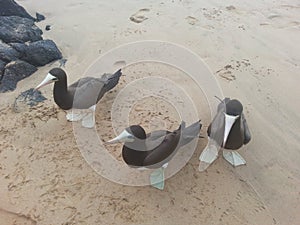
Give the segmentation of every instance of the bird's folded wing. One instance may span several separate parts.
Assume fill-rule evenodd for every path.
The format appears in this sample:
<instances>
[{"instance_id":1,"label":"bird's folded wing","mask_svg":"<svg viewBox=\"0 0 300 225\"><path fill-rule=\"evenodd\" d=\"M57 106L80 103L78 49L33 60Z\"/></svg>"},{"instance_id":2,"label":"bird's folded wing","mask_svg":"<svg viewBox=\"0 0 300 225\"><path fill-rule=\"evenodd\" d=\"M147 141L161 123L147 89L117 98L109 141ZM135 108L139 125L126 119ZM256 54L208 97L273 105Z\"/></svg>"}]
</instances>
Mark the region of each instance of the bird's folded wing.
<instances>
[{"instance_id":1,"label":"bird's folded wing","mask_svg":"<svg viewBox=\"0 0 300 225\"><path fill-rule=\"evenodd\" d=\"M94 79L90 79L89 81L82 84L80 82L78 87L75 89L74 98L74 104L84 104L85 100L93 104L90 105L92 105L96 104L99 97L102 93L101 92L105 84L97 79L93 78Z\"/></svg>"},{"instance_id":2,"label":"bird's folded wing","mask_svg":"<svg viewBox=\"0 0 300 225\"><path fill-rule=\"evenodd\" d=\"M91 77L84 77L82 78L70 85L69 86L68 88L70 89L79 87L86 84L87 83L97 78Z\"/></svg>"},{"instance_id":3,"label":"bird's folded wing","mask_svg":"<svg viewBox=\"0 0 300 225\"><path fill-rule=\"evenodd\" d=\"M241 120L242 118L242 123L244 127L244 144L247 144L251 139L251 135L250 130L248 126L247 122L243 113L242 112L241 118L242 116Z\"/></svg>"},{"instance_id":4,"label":"bird's folded wing","mask_svg":"<svg viewBox=\"0 0 300 225\"><path fill-rule=\"evenodd\" d=\"M159 138L164 137L168 134L172 132L165 130L156 130L158 131L154 131L152 132L147 134L146 137L147 139L151 140L155 140Z\"/></svg>"},{"instance_id":5,"label":"bird's folded wing","mask_svg":"<svg viewBox=\"0 0 300 225\"><path fill-rule=\"evenodd\" d=\"M165 140L166 136L166 135L170 133L169 131L161 130L157 130L159 131L154 131L148 134L147 134L145 143L146 145L147 150L152 150L156 148Z\"/></svg>"},{"instance_id":6,"label":"bird's folded wing","mask_svg":"<svg viewBox=\"0 0 300 225\"><path fill-rule=\"evenodd\" d=\"M224 110L226 106L226 105L230 100L231 99L227 97L225 98L218 104L217 111L219 112L220 111L224 111L222 110L226 111Z\"/></svg>"},{"instance_id":7,"label":"bird's folded wing","mask_svg":"<svg viewBox=\"0 0 300 225\"><path fill-rule=\"evenodd\" d=\"M223 111L219 111L213 120L209 127L207 132L209 137L215 141L219 146L221 146L223 141L224 129L225 117L224 119Z\"/></svg>"},{"instance_id":8,"label":"bird's folded wing","mask_svg":"<svg viewBox=\"0 0 300 225\"><path fill-rule=\"evenodd\" d=\"M145 157L143 164L144 166L153 165L158 163L162 163L165 160L169 159L173 154L175 154L178 144L180 136L180 134L176 135L170 134L169 133L166 137L157 148L153 149L151 153Z\"/></svg>"}]
</instances>

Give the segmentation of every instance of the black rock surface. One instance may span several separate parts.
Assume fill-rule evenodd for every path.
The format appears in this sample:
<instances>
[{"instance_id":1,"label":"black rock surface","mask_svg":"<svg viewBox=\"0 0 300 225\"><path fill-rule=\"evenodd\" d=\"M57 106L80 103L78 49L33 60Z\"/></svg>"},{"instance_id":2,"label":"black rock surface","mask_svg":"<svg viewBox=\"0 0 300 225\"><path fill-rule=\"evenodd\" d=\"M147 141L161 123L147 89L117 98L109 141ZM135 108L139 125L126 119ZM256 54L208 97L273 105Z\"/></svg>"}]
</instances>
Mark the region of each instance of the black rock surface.
<instances>
[{"instance_id":1,"label":"black rock surface","mask_svg":"<svg viewBox=\"0 0 300 225\"><path fill-rule=\"evenodd\" d=\"M3 77L4 70L6 63L4 61L0 60L0 84L1 86L1 81Z\"/></svg>"},{"instance_id":2,"label":"black rock surface","mask_svg":"<svg viewBox=\"0 0 300 225\"><path fill-rule=\"evenodd\" d=\"M28 14L24 8L16 3L14 0L0 0L0 16L17 16L34 20L34 18Z\"/></svg>"},{"instance_id":3,"label":"black rock surface","mask_svg":"<svg viewBox=\"0 0 300 225\"><path fill-rule=\"evenodd\" d=\"M47 31L51 30L51 26L50 25L46 25L45 30Z\"/></svg>"},{"instance_id":4,"label":"black rock surface","mask_svg":"<svg viewBox=\"0 0 300 225\"><path fill-rule=\"evenodd\" d=\"M29 76L36 71L38 71L36 67L26 62L19 60L15 61L13 61L9 63L5 66L5 68L2 80L0 86L0 93L3 92L16 90L15 89L18 82L19 81Z\"/></svg>"},{"instance_id":5,"label":"black rock surface","mask_svg":"<svg viewBox=\"0 0 300 225\"><path fill-rule=\"evenodd\" d=\"M30 43L25 44L17 43L11 45L20 53L20 59L30 63L31 64L35 66L42 66L47 64L55 60L63 58L62 57L61 52L60 52L55 43L51 40L40 40L42 41L38 41Z\"/></svg>"},{"instance_id":6,"label":"black rock surface","mask_svg":"<svg viewBox=\"0 0 300 225\"><path fill-rule=\"evenodd\" d=\"M37 105L40 102L42 102L46 100L47 98L44 97L41 92L32 88L23 92L16 98L14 106L15 107L21 102L26 104L32 107L33 106Z\"/></svg>"},{"instance_id":7,"label":"black rock surface","mask_svg":"<svg viewBox=\"0 0 300 225\"><path fill-rule=\"evenodd\" d=\"M5 62L0 59L0 75L2 71L3 71L6 64Z\"/></svg>"},{"instance_id":8,"label":"black rock surface","mask_svg":"<svg viewBox=\"0 0 300 225\"><path fill-rule=\"evenodd\" d=\"M39 13L36 13L36 22L39 22L45 20L45 16Z\"/></svg>"},{"instance_id":9,"label":"black rock surface","mask_svg":"<svg viewBox=\"0 0 300 225\"><path fill-rule=\"evenodd\" d=\"M8 43L16 42L21 43L28 42L28 41L32 42L40 40L42 40L42 30L37 27L34 23L34 20L29 19L16 16L4 16L0 17L0 39L5 42Z\"/></svg>"},{"instance_id":10,"label":"black rock surface","mask_svg":"<svg viewBox=\"0 0 300 225\"><path fill-rule=\"evenodd\" d=\"M0 60L1 60L8 63L8 62L18 59L19 56L20 58L20 53L13 48L9 45L5 43L0 40Z\"/></svg>"},{"instance_id":11,"label":"black rock surface","mask_svg":"<svg viewBox=\"0 0 300 225\"><path fill-rule=\"evenodd\" d=\"M45 18L42 14L36 13L36 19L29 15L23 7L19 5L13 0L0 0L0 93L15 90L17 82L29 76L37 70L36 66L43 66L55 60L62 58L62 55L54 42L50 40L43 40L42 36L43 32L35 24L36 21L44 20Z\"/></svg>"}]
</instances>

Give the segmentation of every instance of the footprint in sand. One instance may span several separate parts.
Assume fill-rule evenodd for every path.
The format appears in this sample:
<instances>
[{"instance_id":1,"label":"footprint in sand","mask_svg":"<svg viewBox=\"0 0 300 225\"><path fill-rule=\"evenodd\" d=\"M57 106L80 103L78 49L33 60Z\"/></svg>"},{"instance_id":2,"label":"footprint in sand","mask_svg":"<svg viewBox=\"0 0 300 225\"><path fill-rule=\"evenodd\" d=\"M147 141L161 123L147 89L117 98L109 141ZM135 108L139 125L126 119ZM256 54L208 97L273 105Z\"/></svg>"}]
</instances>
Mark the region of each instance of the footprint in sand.
<instances>
[{"instance_id":1,"label":"footprint in sand","mask_svg":"<svg viewBox=\"0 0 300 225\"><path fill-rule=\"evenodd\" d=\"M271 14L273 15L269 15L267 18L272 20L272 19L276 18L280 18L283 16L276 14Z\"/></svg>"},{"instance_id":2,"label":"footprint in sand","mask_svg":"<svg viewBox=\"0 0 300 225\"><path fill-rule=\"evenodd\" d=\"M298 21L292 21L288 23L287 23L285 27L292 27L299 26L300 24L300 22Z\"/></svg>"},{"instance_id":3,"label":"footprint in sand","mask_svg":"<svg viewBox=\"0 0 300 225\"><path fill-rule=\"evenodd\" d=\"M225 8L229 11L234 10L237 8L235 6L231 5L230 5Z\"/></svg>"},{"instance_id":4,"label":"footprint in sand","mask_svg":"<svg viewBox=\"0 0 300 225\"><path fill-rule=\"evenodd\" d=\"M229 64L227 65L223 68L217 71L216 73L222 78L230 82L230 81L234 81L236 78L234 74L232 74L233 67L231 67L233 66Z\"/></svg>"},{"instance_id":5,"label":"footprint in sand","mask_svg":"<svg viewBox=\"0 0 300 225\"><path fill-rule=\"evenodd\" d=\"M189 16L185 18L187 22L191 25L195 25L199 20L197 18L190 16Z\"/></svg>"},{"instance_id":6,"label":"footprint in sand","mask_svg":"<svg viewBox=\"0 0 300 225\"><path fill-rule=\"evenodd\" d=\"M130 20L136 23L140 23L147 19L149 19L144 15L146 11L147 12L148 12L151 10L147 8L143 8L145 9L141 9L134 14L130 17Z\"/></svg>"},{"instance_id":7,"label":"footprint in sand","mask_svg":"<svg viewBox=\"0 0 300 225\"><path fill-rule=\"evenodd\" d=\"M124 67L126 66L126 61L122 60L118 61L116 61L113 65L117 67L121 67L119 68Z\"/></svg>"}]
</instances>

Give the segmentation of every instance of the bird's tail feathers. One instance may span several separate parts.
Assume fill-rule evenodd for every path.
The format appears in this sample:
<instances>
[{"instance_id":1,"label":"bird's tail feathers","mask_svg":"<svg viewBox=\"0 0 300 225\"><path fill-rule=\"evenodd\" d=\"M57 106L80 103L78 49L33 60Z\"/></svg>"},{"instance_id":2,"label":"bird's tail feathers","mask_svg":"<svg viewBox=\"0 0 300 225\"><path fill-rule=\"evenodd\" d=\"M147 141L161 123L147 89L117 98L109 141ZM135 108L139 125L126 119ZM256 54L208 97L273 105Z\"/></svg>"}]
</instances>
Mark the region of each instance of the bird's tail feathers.
<instances>
[{"instance_id":1,"label":"bird's tail feathers","mask_svg":"<svg viewBox=\"0 0 300 225\"><path fill-rule=\"evenodd\" d=\"M112 89L118 84L120 77L122 74L122 72L120 68L118 71L108 77L104 87L106 92Z\"/></svg>"},{"instance_id":2,"label":"bird's tail feathers","mask_svg":"<svg viewBox=\"0 0 300 225\"><path fill-rule=\"evenodd\" d=\"M187 127L184 127L182 130L180 145L181 146L183 146L187 144L199 136L200 130L202 126L201 122L200 120L196 122ZM184 124L185 126L185 121Z\"/></svg>"},{"instance_id":3,"label":"bird's tail feathers","mask_svg":"<svg viewBox=\"0 0 300 225\"><path fill-rule=\"evenodd\" d=\"M185 121L182 121L178 129L179 130L184 130L186 128L186 124Z\"/></svg>"}]
</instances>

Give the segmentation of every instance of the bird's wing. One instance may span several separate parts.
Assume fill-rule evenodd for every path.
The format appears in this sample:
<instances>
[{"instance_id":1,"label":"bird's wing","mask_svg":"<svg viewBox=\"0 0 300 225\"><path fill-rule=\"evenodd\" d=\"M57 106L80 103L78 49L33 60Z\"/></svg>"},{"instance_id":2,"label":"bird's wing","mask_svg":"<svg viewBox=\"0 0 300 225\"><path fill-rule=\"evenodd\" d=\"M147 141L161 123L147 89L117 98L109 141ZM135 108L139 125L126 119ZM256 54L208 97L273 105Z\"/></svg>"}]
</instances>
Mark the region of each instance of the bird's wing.
<instances>
[{"instance_id":1,"label":"bird's wing","mask_svg":"<svg viewBox=\"0 0 300 225\"><path fill-rule=\"evenodd\" d=\"M207 133L209 137L211 137L211 133L214 132L212 135L213 137L215 134L215 133L219 133L220 129L222 129L223 128L224 118L223 114L226 110L226 105L230 100L231 99L226 97L219 103L217 109L217 113L210 124L207 130ZM221 133L223 133L222 131Z\"/></svg>"},{"instance_id":2,"label":"bird's wing","mask_svg":"<svg viewBox=\"0 0 300 225\"><path fill-rule=\"evenodd\" d=\"M199 136L200 130L202 126L200 122L201 121L198 121L194 123L187 127L186 127L183 129L182 130L180 142L180 147L185 145L187 144L197 137Z\"/></svg>"},{"instance_id":3,"label":"bird's wing","mask_svg":"<svg viewBox=\"0 0 300 225\"><path fill-rule=\"evenodd\" d=\"M143 164L144 166L148 166L158 164L163 164L171 159L171 158L176 152L180 138L181 133L179 129L177 131L167 134L161 144L151 151L145 158Z\"/></svg>"},{"instance_id":4,"label":"bird's wing","mask_svg":"<svg viewBox=\"0 0 300 225\"><path fill-rule=\"evenodd\" d=\"M95 79L96 79L98 78L90 77L86 77L82 78L75 82L68 86L70 87L67 88L71 89L76 88L82 86L91 81Z\"/></svg>"},{"instance_id":5,"label":"bird's wing","mask_svg":"<svg viewBox=\"0 0 300 225\"><path fill-rule=\"evenodd\" d=\"M242 112L241 118L242 116L241 120L242 118L242 123L244 127L244 144L247 144L251 139L251 135L250 130L248 126L247 122L243 113Z\"/></svg>"},{"instance_id":6,"label":"bird's wing","mask_svg":"<svg viewBox=\"0 0 300 225\"><path fill-rule=\"evenodd\" d=\"M87 108L91 106L96 104L98 102L98 98L104 86L104 83L98 79L94 78L91 78L87 79L83 78L78 81L78 86L73 85L69 87L69 91L72 91L74 95L73 106L75 108Z\"/></svg>"},{"instance_id":7,"label":"bird's wing","mask_svg":"<svg viewBox=\"0 0 300 225\"><path fill-rule=\"evenodd\" d=\"M154 131L146 135L145 146L146 144L146 149L150 151L158 147L164 140L169 133L171 133L170 131L162 130L157 130L159 131Z\"/></svg>"},{"instance_id":8,"label":"bird's wing","mask_svg":"<svg viewBox=\"0 0 300 225\"><path fill-rule=\"evenodd\" d=\"M155 140L159 138L160 138L164 137L168 134L172 132L165 130L156 130L158 131L154 131L152 132L147 134L146 137L147 139L151 140Z\"/></svg>"},{"instance_id":9,"label":"bird's wing","mask_svg":"<svg viewBox=\"0 0 300 225\"><path fill-rule=\"evenodd\" d=\"M226 105L230 100L231 99L227 97L223 99L218 105L217 110L218 112L222 110L226 107Z\"/></svg>"},{"instance_id":10,"label":"bird's wing","mask_svg":"<svg viewBox=\"0 0 300 225\"><path fill-rule=\"evenodd\" d=\"M210 136L211 130L211 124L213 123L210 123L207 129L207 135Z\"/></svg>"},{"instance_id":11,"label":"bird's wing","mask_svg":"<svg viewBox=\"0 0 300 225\"><path fill-rule=\"evenodd\" d=\"M208 136L212 139L216 141L216 143L220 146L222 145L224 132L224 124L225 120L222 109L221 111L218 112L209 126L207 132Z\"/></svg>"},{"instance_id":12,"label":"bird's wing","mask_svg":"<svg viewBox=\"0 0 300 225\"><path fill-rule=\"evenodd\" d=\"M152 150L154 149L161 144L164 140L171 132L167 130L158 130L147 134L145 143L148 150ZM176 130L178 131L183 127L185 127L185 122L182 122L178 129Z\"/></svg>"}]
</instances>

